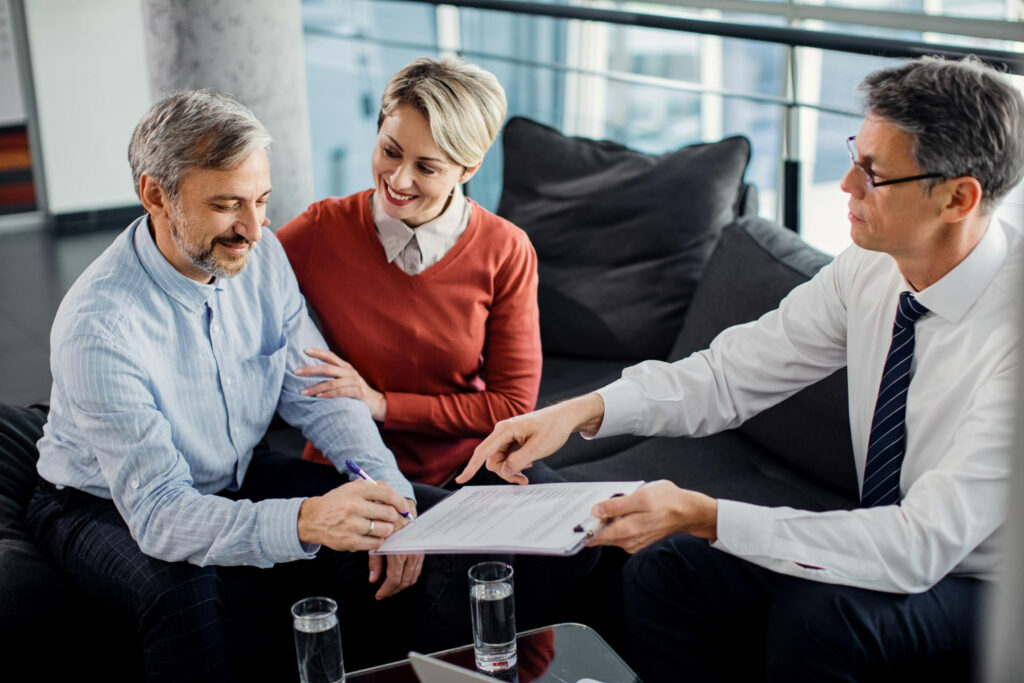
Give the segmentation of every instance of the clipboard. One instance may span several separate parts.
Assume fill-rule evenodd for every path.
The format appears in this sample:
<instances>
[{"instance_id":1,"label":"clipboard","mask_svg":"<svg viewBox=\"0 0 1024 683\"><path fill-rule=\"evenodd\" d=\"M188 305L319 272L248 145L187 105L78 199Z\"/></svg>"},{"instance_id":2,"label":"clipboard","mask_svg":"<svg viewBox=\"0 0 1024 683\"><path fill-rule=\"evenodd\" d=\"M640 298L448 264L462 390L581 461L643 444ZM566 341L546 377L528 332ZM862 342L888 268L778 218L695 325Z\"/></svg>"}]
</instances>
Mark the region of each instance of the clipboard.
<instances>
[{"instance_id":1,"label":"clipboard","mask_svg":"<svg viewBox=\"0 0 1024 683\"><path fill-rule=\"evenodd\" d=\"M642 481L627 482L573 482L526 485L466 486L439 502L410 524L389 536L373 554L487 554L502 553L568 556L579 552L607 523L590 515L595 504L613 497L630 494L642 486Z\"/></svg>"}]
</instances>

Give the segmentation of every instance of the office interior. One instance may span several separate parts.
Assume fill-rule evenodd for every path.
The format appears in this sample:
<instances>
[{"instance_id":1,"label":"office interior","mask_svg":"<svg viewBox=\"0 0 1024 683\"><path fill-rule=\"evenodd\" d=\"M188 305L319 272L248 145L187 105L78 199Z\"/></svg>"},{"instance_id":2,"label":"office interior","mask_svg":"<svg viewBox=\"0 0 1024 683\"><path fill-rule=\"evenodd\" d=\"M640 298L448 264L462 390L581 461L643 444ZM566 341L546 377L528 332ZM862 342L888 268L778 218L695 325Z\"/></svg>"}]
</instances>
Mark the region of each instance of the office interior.
<instances>
[{"instance_id":1,"label":"office interior","mask_svg":"<svg viewBox=\"0 0 1024 683\"><path fill-rule=\"evenodd\" d=\"M253 109L273 133L271 227L279 226L321 197L346 195L369 187L368 159L374 141L380 95L388 77L416 56L459 55L493 72L507 90L510 116L525 116L569 135L611 140L652 155L732 135L745 135L753 147L745 178L757 188L759 215L795 230L809 244L832 255L849 245L845 198L838 186L850 163L843 139L857 132L861 114L856 85L868 72L919 54L975 55L1001 66L1024 91L1024 1L1006 0L668 0L655 1L551 0L546 2L366 0L0 0L0 403L24 405L46 401L50 391L48 330L60 300L79 274L141 212L127 161L127 140L139 116L161 95L182 88L210 87L234 94ZM1018 494L1007 534L1015 544L987 621L990 680L1009 680L1024 673L1024 654L1010 643L1023 629L1024 507ZM487 209L496 211L503 186L500 138L466 192ZM1024 187L1018 185L1001 207L998 218L1024 229ZM1024 490L1020 466L1013 481L1018 493Z\"/></svg>"}]
</instances>

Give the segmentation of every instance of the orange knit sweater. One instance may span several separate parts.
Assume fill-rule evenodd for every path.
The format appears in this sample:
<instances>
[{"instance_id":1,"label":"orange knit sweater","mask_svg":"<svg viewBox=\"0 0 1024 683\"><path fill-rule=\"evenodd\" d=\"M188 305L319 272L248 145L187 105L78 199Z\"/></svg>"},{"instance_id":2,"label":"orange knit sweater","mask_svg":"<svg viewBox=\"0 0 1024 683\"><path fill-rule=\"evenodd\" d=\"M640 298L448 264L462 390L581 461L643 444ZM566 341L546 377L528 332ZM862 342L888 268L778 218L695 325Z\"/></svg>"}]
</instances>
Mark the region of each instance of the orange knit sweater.
<instances>
[{"instance_id":1,"label":"orange knit sweater","mask_svg":"<svg viewBox=\"0 0 1024 683\"><path fill-rule=\"evenodd\" d=\"M455 245L439 262L414 277L387 262L373 223L368 190L345 198L330 198L316 203L276 232L288 255L305 298L318 317L329 348L354 366L370 386L386 394L387 410L380 432L408 479L438 485L457 472L497 421L534 409L542 369L537 302L537 258L525 232L474 203L468 227ZM306 457L320 456L307 444Z\"/></svg>"}]
</instances>

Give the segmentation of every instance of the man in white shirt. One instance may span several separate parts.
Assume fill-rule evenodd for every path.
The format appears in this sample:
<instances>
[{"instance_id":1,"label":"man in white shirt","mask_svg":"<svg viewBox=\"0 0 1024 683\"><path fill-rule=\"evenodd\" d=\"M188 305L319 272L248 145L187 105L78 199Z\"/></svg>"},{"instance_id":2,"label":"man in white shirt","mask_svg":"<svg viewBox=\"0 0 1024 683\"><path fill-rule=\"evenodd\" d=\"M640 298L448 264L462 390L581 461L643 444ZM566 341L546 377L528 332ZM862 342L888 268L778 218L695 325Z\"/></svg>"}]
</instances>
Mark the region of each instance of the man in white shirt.
<instances>
[{"instance_id":1,"label":"man in white shirt","mask_svg":"<svg viewBox=\"0 0 1024 683\"><path fill-rule=\"evenodd\" d=\"M848 195L853 245L759 321L722 331L709 348L674 364L650 361L624 370L621 379L597 392L500 423L476 451L461 480L485 465L510 481L527 482L522 470L559 448L574 430L589 438L619 434L700 436L731 428L841 367L848 367L850 419L862 508L813 513L716 499L661 481L595 507L594 515L611 521L594 543L619 546L636 555L624 568L624 594L633 661L644 681L691 679L879 680L894 676L970 677L980 595L1000 559L999 529L1006 517L1019 341L1017 312L1024 247L1018 233L990 219L998 202L1021 178L1024 167L1024 100L1004 77L973 59L958 61L923 58L871 74L861 83L868 111L858 135L848 141L853 164L840 185Z\"/></svg>"}]
</instances>

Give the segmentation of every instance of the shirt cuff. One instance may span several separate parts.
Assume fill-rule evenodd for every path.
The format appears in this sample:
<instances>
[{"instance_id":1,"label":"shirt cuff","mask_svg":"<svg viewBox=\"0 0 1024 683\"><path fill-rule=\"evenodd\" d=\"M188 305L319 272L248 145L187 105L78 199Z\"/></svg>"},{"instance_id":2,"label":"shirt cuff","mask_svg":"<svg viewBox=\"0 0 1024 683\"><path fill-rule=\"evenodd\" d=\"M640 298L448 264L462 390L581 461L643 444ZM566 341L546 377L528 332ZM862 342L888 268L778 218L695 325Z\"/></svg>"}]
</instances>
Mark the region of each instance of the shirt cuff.
<instances>
[{"instance_id":1,"label":"shirt cuff","mask_svg":"<svg viewBox=\"0 0 1024 683\"><path fill-rule=\"evenodd\" d=\"M711 546L738 556L758 556L765 555L765 543L771 543L771 533L773 518L765 507L736 501L719 499L717 510L717 539Z\"/></svg>"},{"instance_id":2,"label":"shirt cuff","mask_svg":"<svg viewBox=\"0 0 1024 683\"><path fill-rule=\"evenodd\" d=\"M299 541L297 525L299 510L305 498L290 498L288 499L270 499L259 502L259 532L261 545L264 555L275 563L313 558L319 549L318 545L304 544Z\"/></svg>"},{"instance_id":3,"label":"shirt cuff","mask_svg":"<svg viewBox=\"0 0 1024 683\"><path fill-rule=\"evenodd\" d=\"M600 427L596 433L582 435L585 439L601 438L623 434L633 434L639 421L642 393L639 385L634 381L620 379L596 391L604 403L604 414Z\"/></svg>"}]
</instances>

